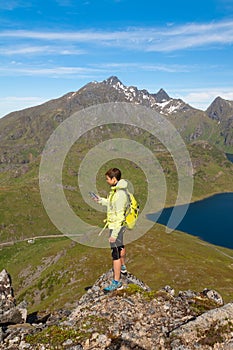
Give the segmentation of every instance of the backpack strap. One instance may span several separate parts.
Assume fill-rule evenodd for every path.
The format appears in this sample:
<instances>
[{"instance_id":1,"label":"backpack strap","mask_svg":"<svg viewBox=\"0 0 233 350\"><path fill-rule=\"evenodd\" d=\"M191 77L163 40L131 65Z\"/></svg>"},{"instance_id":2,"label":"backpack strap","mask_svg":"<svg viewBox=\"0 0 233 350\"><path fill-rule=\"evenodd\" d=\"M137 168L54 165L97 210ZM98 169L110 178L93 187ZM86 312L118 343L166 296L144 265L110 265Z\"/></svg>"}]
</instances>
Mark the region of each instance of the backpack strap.
<instances>
[{"instance_id":1,"label":"backpack strap","mask_svg":"<svg viewBox=\"0 0 233 350\"><path fill-rule=\"evenodd\" d=\"M126 216L128 215L128 211L130 210L131 201L129 193L127 189L121 188L123 189L119 189L123 191L124 191L127 197L127 204L125 209L124 214L125 217L123 223L122 221L122 226L124 226L126 222L125 219L126 221Z\"/></svg>"},{"instance_id":2,"label":"backpack strap","mask_svg":"<svg viewBox=\"0 0 233 350\"><path fill-rule=\"evenodd\" d=\"M106 220L105 218L104 222L106 222L104 227L103 228L99 233L98 235L101 236L101 235L106 228L107 228L108 224L107 218Z\"/></svg>"},{"instance_id":3,"label":"backpack strap","mask_svg":"<svg viewBox=\"0 0 233 350\"><path fill-rule=\"evenodd\" d=\"M108 222L107 218L104 220L105 224L101 231L100 231L98 235L101 236L101 235L106 228L107 228L109 223ZM116 189L113 189L111 194L110 192L109 201L111 202L113 197L116 192Z\"/></svg>"}]
</instances>

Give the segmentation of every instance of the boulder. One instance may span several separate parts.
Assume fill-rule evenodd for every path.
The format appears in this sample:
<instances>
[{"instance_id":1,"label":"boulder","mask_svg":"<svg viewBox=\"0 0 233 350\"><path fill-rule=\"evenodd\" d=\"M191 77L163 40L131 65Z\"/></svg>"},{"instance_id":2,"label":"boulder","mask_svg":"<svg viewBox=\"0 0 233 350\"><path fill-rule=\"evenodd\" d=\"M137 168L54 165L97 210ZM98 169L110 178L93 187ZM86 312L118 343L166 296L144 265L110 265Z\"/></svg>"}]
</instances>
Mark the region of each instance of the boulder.
<instances>
[{"instance_id":1,"label":"boulder","mask_svg":"<svg viewBox=\"0 0 233 350\"><path fill-rule=\"evenodd\" d=\"M224 304L222 296L216 291L215 290L211 290L207 288L205 288L202 293L203 293L203 295L207 297L209 299L213 301L217 304L222 306Z\"/></svg>"},{"instance_id":2,"label":"boulder","mask_svg":"<svg viewBox=\"0 0 233 350\"><path fill-rule=\"evenodd\" d=\"M181 349L184 345L186 349L192 349L199 346L212 346L216 345L215 349L223 349L220 347L220 343L224 343L225 338L229 334L231 334L233 321L233 303L229 303L221 307L216 308L202 314L195 319L190 321L186 324L182 325L170 333L170 339L172 339L171 346L171 350Z\"/></svg>"},{"instance_id":3,"label":"boulder","mask_svg":"<svg viewBox=\"0 0 233 350\"><path fill-rule=\"evenodd\" d=\"M14 290L13 292L11 277L8 272L4 269L0 272L0 323L1 325L10 324L15 324L22 323L26 322L27 315L27 311L25 303L21 303L20 305L16 306L16 301L14 297Z\"/></svg>"}]
</instances>

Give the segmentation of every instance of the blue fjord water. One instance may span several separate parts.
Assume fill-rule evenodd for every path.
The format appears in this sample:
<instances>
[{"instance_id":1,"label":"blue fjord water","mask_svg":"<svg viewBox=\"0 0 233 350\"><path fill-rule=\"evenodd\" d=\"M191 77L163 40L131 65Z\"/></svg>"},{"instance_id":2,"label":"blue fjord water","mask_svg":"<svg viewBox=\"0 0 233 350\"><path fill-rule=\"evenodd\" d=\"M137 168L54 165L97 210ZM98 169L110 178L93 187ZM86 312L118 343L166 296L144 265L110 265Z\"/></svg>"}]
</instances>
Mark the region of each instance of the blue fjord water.
<instances>
[{"instance_id":1,"label":"blue fjord water","mask_svg":"<svg viewBox=\"0 0 233 350\"><path fill-rule=\"evenodd\" d=\"M233 249L233 193L220 193L197 202L191 203L184 218L176 228L177 230L192 234L192 235L200 237L204 241L228 248ZM166 225L171 214L173 207L163 210L157 222L161 224ZM155 221L157 217L154 213L147 216L150 220ZM233 154L226 154L227 158L233 163Z\"/></svg>"},{"instance_id":2,"label":"blue fjord water","mask_svg":"<svg viewBox=\"0 0 233 350\"><path fill-rule=\"evenodd\" d=\"M233 249L233 193L221 193L190 204L185 216L180 224L175 229L200 237L201 239L213 244ZM157 222L161 224L166 225L173 209L173 207L163 210ZM226 154L227 158L233 163L233 154ZM149 214L148 217L150 220L155 221L155 214Z\"/></svg>"},{"instance_id":3,"label":"blue fjord water","mask_svg":"<svg viewBox=\"0 0 233 350\"><path fill-rule=\"evenodd\" d=\"M176 229L199 237L203 240L214 244L228 248L233 249L233 193L221 193L194 203L191 203L184 218ZM163 210L157 222L166 226L173 208L172 207ZM233 163L233 154L226 153L226 157ZM153 221L153 214L149 215L149 216Z\"/></svg>"},{"instance_id":4,"label":"blue fjord water","mask_svg":"<svg viewBox=\"0 0 233 350\"><path fill-rule=\"evenodd\" d=\"M227 153L226 155L228 159L232 162L233 162L233 154L229 154Z\"/></svg>"},{"instance_id":5,"label":"blue fjord water","mask_svg":"<svg viewBox=\"0 0 233 350\"><path fill-rule=\"evenodd\" d=\"M176 228L177 230L185 232L199 237L203 240L213 244L233 249L233 193L220 193L222 194L217 194L202 200L190 204L185 216L180 224ZM171 214L173 207L169 208L165 208L162 212L157 222L161 224L166 225ZM149 214L147 218L155 222L155 214Z\"/></svg>"}]
</instances>

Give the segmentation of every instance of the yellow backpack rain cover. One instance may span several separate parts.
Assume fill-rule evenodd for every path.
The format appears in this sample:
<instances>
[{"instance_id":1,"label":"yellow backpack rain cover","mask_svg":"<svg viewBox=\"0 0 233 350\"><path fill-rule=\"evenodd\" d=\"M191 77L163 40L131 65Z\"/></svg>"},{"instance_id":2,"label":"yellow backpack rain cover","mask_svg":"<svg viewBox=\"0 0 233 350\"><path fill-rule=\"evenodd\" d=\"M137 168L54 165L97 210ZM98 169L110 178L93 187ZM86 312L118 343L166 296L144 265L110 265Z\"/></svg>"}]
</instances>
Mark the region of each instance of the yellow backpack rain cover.
<instances>
[{"instance_id":1,"label":"yellow backpack rain cover","mask_svg":"<svg viewBox=\"0 0 233 350\"><path fill-rule=\"evenodd\" d=\"M125 215L125 226L130 230L134 228L139 214L139 205L136 199L133 194L126 190L127 191L125 191L128 197L128 204L126 208Z\"/></svg>"}]
</instances>

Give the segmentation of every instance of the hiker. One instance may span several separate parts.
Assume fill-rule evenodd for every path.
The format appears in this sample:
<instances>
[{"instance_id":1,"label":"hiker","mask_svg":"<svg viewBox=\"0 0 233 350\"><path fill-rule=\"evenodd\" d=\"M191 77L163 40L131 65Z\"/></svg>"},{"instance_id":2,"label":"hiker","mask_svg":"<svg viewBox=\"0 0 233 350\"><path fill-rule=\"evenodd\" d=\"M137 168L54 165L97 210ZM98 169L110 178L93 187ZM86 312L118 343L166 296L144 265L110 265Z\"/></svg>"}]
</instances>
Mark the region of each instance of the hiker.
<instances>
[{"instance_id":1,"label":"hiker","mask_svg":"<svg viewBox=\"0 0 233 350\"><path fill-rule=\"evenodd\" d=\"M127 189L127 181L121 178L121 171L117 168L110 168L105 174L107 183L111 186L110 192L107 198L98 197L96 200L101 205L107 206L107 223L109 230L109 241L112 253L114 276L112 283L103 290L107 292L113 291L122 288L122 283L120 280L121 274L127 274L127 269L125 265L125 257L126 251L123 242L123 236L127 226L124 225L125 219L125 213L128 202L128 199L126 191Z\"/></svg>"}]
</instances>

